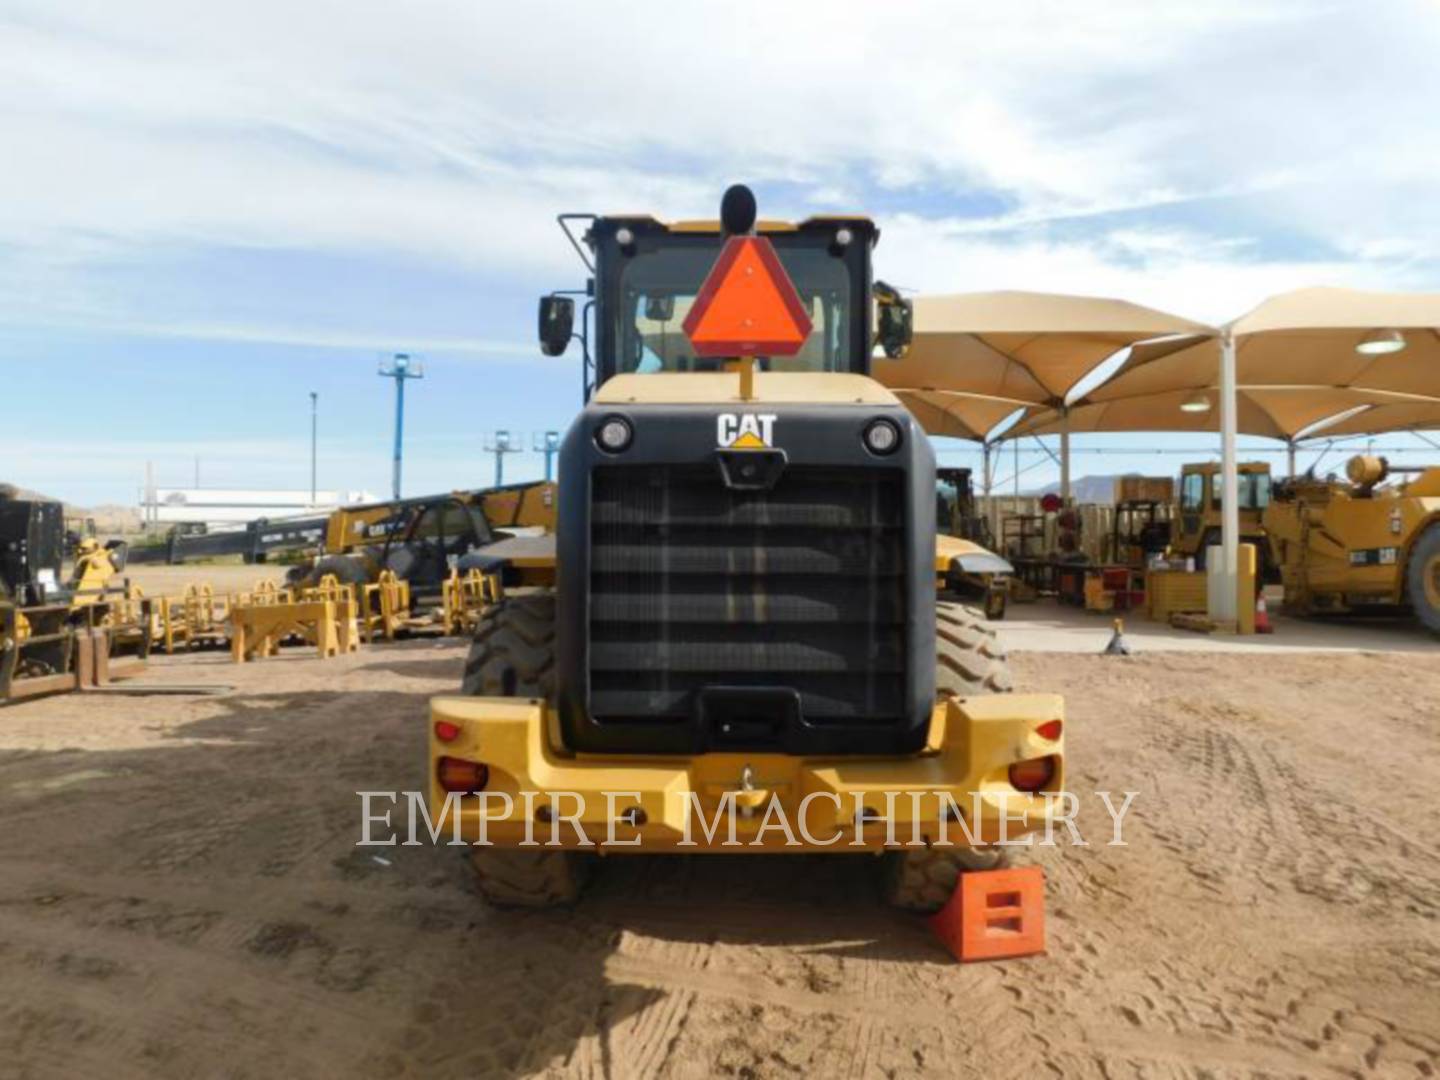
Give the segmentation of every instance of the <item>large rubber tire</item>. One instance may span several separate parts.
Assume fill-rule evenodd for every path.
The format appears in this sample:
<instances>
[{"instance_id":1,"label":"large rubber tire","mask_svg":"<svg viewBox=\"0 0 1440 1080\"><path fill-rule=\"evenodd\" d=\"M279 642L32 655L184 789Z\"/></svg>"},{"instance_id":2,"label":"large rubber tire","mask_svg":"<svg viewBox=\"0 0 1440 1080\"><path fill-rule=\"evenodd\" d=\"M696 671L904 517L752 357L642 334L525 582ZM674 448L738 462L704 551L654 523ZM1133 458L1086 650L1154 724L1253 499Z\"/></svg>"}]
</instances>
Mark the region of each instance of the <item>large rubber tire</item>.
<instances>
[{"instance_id":1,"label":"large rubber tire","mask_svg":"<svg viewBox=\"0 0 1440 1080\"><path fill-rule=\"evenodd\" d=\"M1013 685L1006 652L981 611L959 603L937 600L936 607L937 656L936 663L936 699L1009 692Z\"/></svg>"},{"instance_id":2,"label":"large rubber tire","mask_svg":"<svg viewBox=\"0 0 1440 1080\"><path fill-rule=\"evenodd\" d=\"M477 627L464 670L461 693L468 696L490 696L540 698L554 702L555 601L553 592L546 590L510 595L484 612Z\"/></svg>"},{"instance_id":3,"label":"large rubber tire","mask_svg":"<svg viewBox=\"0 0 1440 1080\"><path fill-rule=\"evenodd\" d=\"M551 907L571 904L579 900L592 865L592 857L567 851L489 848L475 848L470 855L478 889L488 902L498 907Z\"/></svg>"},{"instance_id":4,"label":"large rubber tire","mask_svg":"<svg viewBox=\"0 0 1440 1080\"><path fill-rule=\"evenodd\" d=\"M1013 685L1006 652L980 610L953 602L937 601L936 700L1009 692ZM882 891L886 903L904 910L925 913L937 911L950 898L961 872L994 869L1007 864L1007 849L991 847L974 849L961 846L913 848L884 855Z\"/></svg>"},{"instance_id":5,"label":"large rubber tire","mask_svg":"<svg viewBox=\"0 0 1440 1080\"><path fill-rule=\"evenodd\" d=\"M1430 526L1423 532L1412 548L1406 574L1407 598L1417 618L1424 627L1433 633L1440 634L1440 522Z\"/></svg>"},{"instance_id":6,"label":"large rubber tire","mask_svg":"<svg viewBox=\"0 0 1440 1080\"><path fill-rule=\"evenodd\" d=\"M555 600L552 591L512 594L486 611L479 622L464 671L461 692L469 696L530 697L554 701ZM594 862L590 856L566 851L486 847L473 849L470 858L479 891L490 903L503 907L548 907L573 903L579 898Z\"/></svg>"}]
</instances>

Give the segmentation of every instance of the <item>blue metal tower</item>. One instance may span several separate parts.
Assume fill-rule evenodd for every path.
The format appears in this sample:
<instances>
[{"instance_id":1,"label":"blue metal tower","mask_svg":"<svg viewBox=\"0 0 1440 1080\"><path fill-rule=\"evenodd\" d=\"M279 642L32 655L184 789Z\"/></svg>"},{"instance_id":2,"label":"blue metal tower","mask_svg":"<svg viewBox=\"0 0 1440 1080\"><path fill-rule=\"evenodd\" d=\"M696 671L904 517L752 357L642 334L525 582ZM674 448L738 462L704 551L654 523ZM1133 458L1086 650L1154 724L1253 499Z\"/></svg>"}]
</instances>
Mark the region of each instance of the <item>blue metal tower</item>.
<instances>
[{"instance_id":1,"label":"blue metal tower","mask_svg":"<svg viewBox=\"0 0 1440 1080\"><path fill-rule=\"evenodd\" d=\"M396 353L389 361L381 360L378 375L395 379L396 389L396 411L393 462L393 498L400 499L401 493L404 398L404 386L407 379L424 378L423 365L406 353Z\"/></svg>"}]
</instances>

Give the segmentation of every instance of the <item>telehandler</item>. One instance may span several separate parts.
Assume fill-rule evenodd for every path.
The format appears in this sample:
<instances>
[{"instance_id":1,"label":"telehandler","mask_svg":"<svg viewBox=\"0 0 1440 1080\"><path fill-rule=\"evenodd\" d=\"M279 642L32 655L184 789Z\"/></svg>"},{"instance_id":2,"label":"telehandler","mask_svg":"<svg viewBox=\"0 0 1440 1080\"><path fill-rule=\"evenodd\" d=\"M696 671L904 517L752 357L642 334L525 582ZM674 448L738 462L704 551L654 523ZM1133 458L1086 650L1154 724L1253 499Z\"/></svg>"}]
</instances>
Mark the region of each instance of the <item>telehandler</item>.
<instances>
[{"instance_id":1,"label":"telehandler","mask_svg":"<svg viewBox=\"0 0 1440 1080\"><path fill-rule=\"evenodd\" d=\"M413 603L420 606L438 601L444 583L453 569L463 574L470 569L502 571L509 585L554 584L552 546L542 559L527 555L526 535L553 531L557 515L554 483L515 483L497 488L455 492L337 508L327 517L318 555L288 570L287 581L291 586L313 586L328 574L344 585L373 584L385 570L408 584Z\"/></svg>"},{"instance_id":2,"label":"telehandler","mask_svg":"<svg viewBox=\"0 0 1440 1080\"><path fill-rule=\"evenodd\" d=\"M1284 584L1286 606L1302 614L1361 612L1408 608L1428 630L1440 634L1440 467L1399 468L1380 457L1359 454L1348 461L1345 481L1306 476L1277 484L1274 497L1264 514L1264 526ZM1400 482L1381 487L1394 477Z\"/></svg>"},{"instance_id":3,"label":"telehandler","mask_svg":"<svg viewBox=\"0 0 1440 1080\"><path fill-rule=\"evenodd\" d=\"M542 351L557 356L577 337L585 350L585 406L566 434L560 458L554 589L510 590L479 624L459 694L431 700L429 821L467 843L484 896L499 904L541 905L575 900L596 857L630 853L830 852L882 856L887 898L906 909L935 909L949 897L960 869L994 864L993 841L1047 826L1064 783L1063 701L1053 694L1013 695L1005 654L979 611L937 598L935 457L922 430L893 395L870 377L873 350L900 356L910 340L911 305L871 276L877 227L865 217L813 217L797 224L756 221L754 196L739 184L725 193L719 221L660 222L648 216L560 216L590 274L580 332L571 295L544 296L538 313Z\"/></svg>"}]
</instances>

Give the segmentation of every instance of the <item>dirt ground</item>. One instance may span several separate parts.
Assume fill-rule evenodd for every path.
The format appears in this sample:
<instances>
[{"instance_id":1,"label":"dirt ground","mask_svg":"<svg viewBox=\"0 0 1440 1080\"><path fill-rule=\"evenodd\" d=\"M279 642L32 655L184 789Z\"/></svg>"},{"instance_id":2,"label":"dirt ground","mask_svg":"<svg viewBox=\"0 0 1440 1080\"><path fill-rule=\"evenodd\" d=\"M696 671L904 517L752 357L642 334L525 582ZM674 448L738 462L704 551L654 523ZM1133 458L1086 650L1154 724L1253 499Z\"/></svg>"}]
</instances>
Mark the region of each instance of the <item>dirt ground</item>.
<instances>
[{"instance_id":1,"label":"dirt ground","mask_svg":"<svg viewBox=\"0 0 1440 1080\"><path fill-rule=\"evenodd\" d=\"M0 1075L28 1077L354 1076L899 1077L925 1075L1208 1076L1434 1076L1440 1064L1440 854L1431 820L1440 766L1440 664L1411 657L1152 655L1125 660L1055 655L1016 657L1020 687L1067 694L1070 778L1090 847L1037 852L1048 873L1048 956L1021 961L957 966L918 920L877 904L871 858L635 857L612 859L576 910L532 913L490 911L473 894L463 856L446 848L357 849L361 790L421 786L426 695L456 685L463 647L421 640L322 663L298 653L238 668L219 652L159 661L147 680L233 684L229 696L203 699L61 697L0 710ZM1139 791L1118 848L1096 790Z\"/></svg>"},{"instance_id":2,"label":"dirt ground","mask_svg":"<svg viewBox=\"0 0 1440 1080\"><path fill-rule=\"evenodd\" d=\"M210 584L216 593L246 591L262 581L283 582L287 567L276 563L245 564L239 560L191 565L135 564L126 567L121 576L140 588L146 596L178 595L190 584Z\"/></svg>"}]
</instances>

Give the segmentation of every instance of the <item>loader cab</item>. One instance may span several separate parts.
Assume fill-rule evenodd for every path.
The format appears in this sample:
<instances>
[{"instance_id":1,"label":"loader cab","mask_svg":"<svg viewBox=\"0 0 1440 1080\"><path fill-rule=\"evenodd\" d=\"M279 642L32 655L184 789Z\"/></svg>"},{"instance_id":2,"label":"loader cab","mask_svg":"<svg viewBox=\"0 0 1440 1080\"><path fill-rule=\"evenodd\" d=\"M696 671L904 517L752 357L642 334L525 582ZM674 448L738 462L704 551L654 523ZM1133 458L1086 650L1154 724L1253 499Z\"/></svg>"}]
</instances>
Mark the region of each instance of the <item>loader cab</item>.
<instances>
[{"instance_id":1,"label":"loader cab","mask_svg":"<svg viewBox=\"0 0 1440 1080\"><path fill-rule=\"evenodd\" d=\"M1215 462L1184 464L1180 478L1178 509L1172 520L1173 534L1172 545L1180 554L1195 557L1199 567L1203 568L1206 548L1217 542L1221 529L1223 498L1223 483L1219 464ZM1268 548L1263 539L1262 515L1271 502L1272 482L1268 462L1252 462L1238 464L1239 522L1242 542L1256 544L1263 576L1268 575Z\"/></svg>"},{"instance_id":2,"label":"loader cab","mask_svg":"<svg viewBox=\"0 0 1440 1080\"><path fill-rule=\"evenodd\" d=\"M580 236L567 232L593 274L583 292L542 297L538 319L542 351L551 356L565 352L571 340L579 338L586 357L585 399L615 375L722 371L722 359L697 355L682 327L725 240L720 221L662 223L651 217L562 215L562 226L572 217L587 222ZM796 355L756 358L759 371L870 374L873 354L900 356L908 345L911 331L911 304L882 282L872 282L871 259L880 231L865 217L810 218L798 224L759 221L753 230L770 241L811 322L811 333ZM575 296L586 297L577 328Z\"/></svg>"}]
</instances>

